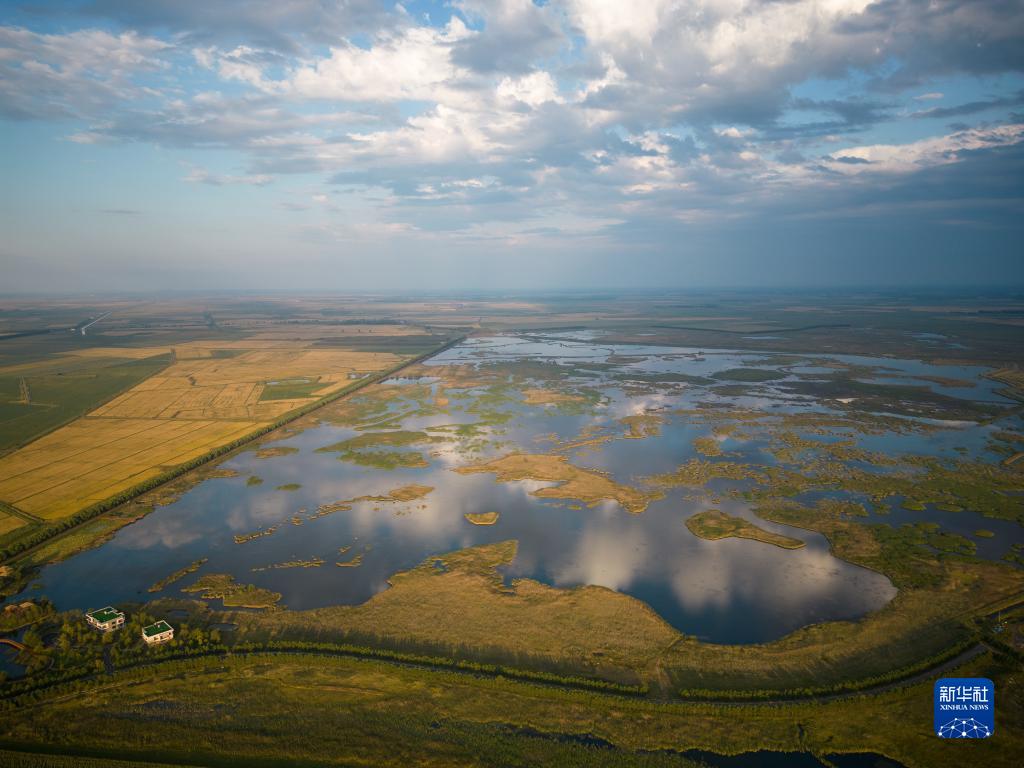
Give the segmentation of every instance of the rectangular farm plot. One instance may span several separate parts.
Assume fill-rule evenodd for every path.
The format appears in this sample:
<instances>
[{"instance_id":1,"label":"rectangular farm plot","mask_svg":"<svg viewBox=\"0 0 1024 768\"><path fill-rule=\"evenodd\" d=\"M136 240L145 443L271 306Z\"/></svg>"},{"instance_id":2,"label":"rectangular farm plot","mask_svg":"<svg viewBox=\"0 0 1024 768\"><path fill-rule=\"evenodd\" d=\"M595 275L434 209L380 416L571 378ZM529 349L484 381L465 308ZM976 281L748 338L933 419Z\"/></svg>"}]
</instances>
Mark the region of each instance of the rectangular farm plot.
<instances>
[{"instance_id":1,"label":"rectangular farm plot","mask_svg":"<svg viewBox=\"0 0 1024 768\"><path fill-rule=\"evenodd\" d=\"M343 349L306 349L293 343L267 342L271 347L245 351L230 358L207 357L179 360L153 379L134 388L96 411L91 415L123 418L200 419L245 419L272 420L295 407L342 388L349 382L348 375L375 372L398 364L403 358L389 353L362 352ZM262 397L265 387L280 388L278 382L314 381L318 386L301 391L287 391L278 403Z\"/></svg>"},{"instance_id":2,"label":"rectangular farm plot","mask_svg":"<svg viewBox=\"0 0 1024 768\"><path fill-rule=\"evenodd\" d=\"M43 438L32 461L19 464L17 453L2 462L13 471L0 481L0 497L26 512L48 519L58 519L69 515L84 507L124 491L173 467L250 433L260 426L257 422L214 421L126 420L85 417L61 430L87 432L95 438L96 444L87 444L78 438L62 445L57 432Z\"/></svg>"},{"instance_id":3,"label":"rectangular farm plot","mask_svg":"<svg viewBox=\"0 0 1024 768\"><path fill-rule=\"evenodd\" d=\"M144 355L112 357L113 351L103 350L101 355L84 356L58 355L37 362L13 366L0 367L0 452L28 444L35 437L86 414L108 399L136 385L163 368L170 362L169 356L147 348Z\"/></svg>"},{"instance_id":4,"label":"rectangular farm plot","mask_svg":"<svg viewBox=\"0 0 1024 768\"><path fill-rule=\"evenodd\" d=\"M27 521L19 517L0 511L0 537L1 537L28 524Z\"/></svg>"},{"instance_id":5,"label":"rectangular farm plot","mask_svg":"<svg viewBox=\"0 0 1024 768\"><path fill-rule=\"evenodd\" d=\"M290 412L346 387L363 375L393 367L405 358L396 354L336 348L312 348L309 340L266 339L176 344L173 363L93 411L0 459L0 500L49 521L67 517L88 506L110 498L175 467L250 434ZM314 385L285 392L278 382L309 382ZM263 399L266 387L277 387L279 399ZM92 355L110 354L101 350L89 350Z\"/></svg>"}]
</instances>

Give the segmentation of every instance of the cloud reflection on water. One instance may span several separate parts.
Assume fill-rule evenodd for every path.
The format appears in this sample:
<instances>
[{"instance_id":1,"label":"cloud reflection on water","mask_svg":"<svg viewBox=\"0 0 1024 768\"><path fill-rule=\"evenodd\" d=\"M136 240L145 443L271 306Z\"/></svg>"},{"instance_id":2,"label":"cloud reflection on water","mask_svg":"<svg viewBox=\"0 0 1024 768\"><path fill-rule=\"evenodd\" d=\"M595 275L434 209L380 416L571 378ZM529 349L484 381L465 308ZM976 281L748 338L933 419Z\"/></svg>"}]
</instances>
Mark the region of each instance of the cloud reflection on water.
<instances>
[{"instance_id":1,"label":"cloud reflection on water","mask_svg":"<svg viewBox=\"0 0 1024 768\"><path fill-rule=\"evenodd\" d=\"M506 579L529 578L564 588L587 584L604 586L642 599L680 630L720 642L768 641L814 621L855 618L884 605L896 592L884 576L833 558L823 536L758 519L743 502L726 498L715 506L766 528L806 541L804 549L788 550L749 540L705 541L688 532L686 517L711 505L688 491L674 489L639 515L628 514L612 501L576 509L574 501L538 499L532 492L555 484L537 481L497 482L492 474L461 475L450 470L472 460L453 443L430 443L414 447L430 458L430 467L381 470L361 466L315 450L355 435L355 430L325 424L281 441L300 452L267 460L245 451L226 463L240 476L204 481L176 501L117 533L109 543L44 570L45 592L63 608L133 599L160 578L200 557L209 557L208 572L231 572L237 579L281 591L289 608L363 602L386 587L388 577L431 556L466 547L511 539L519 541L518 558L501 572ZM555 433L562 442L577 437L586 426L621 436L619 418L658 409L688 409L710 401L751 409L822 410L821 403L775 394L770 383L753 395L730 397L693 385L633 396L605 378L607 407L580 413L508 403L516 418L495 430L494 438L505 443L497 452L548 450L535 436ZM607 471L619 482L635 483L641 477L669 470L694 456L693 438L711 433L712 425L678 416L669 418L659 434L639 440L619 439L569 454L575 464ZM595 358L608 353L599 343L551 343L503 338L472 340L430 362L436 364L478 359L474 355ZM742 352L707 352L701 361L688 356L693 350L667 350L637 345L616 353L647 358L619 369L648 373L675 372L704 376L751 361ZM925 436L889 434L857 438L865 448L940 453L956 445L983 445L991 427L948 425L950 430ZM302 507L312 514L320 504L382 494L411 482L435 488L425 498L408 503L358 502L350 509L292 526L289 521ZM450 392L451 412L405 418L403 430L472 422L463 393ZM749 440L739 433L721 440L744 461L769 461L760 438ZM272 563L316 556L326 560L323 568L253 571ZM365 556L359 568L332 567L345 545ZM466 512L500 512L495 526L473 526L464 519ZM233 535L279 525L275 534L238 545ZM922 375L932 369L887 359L883 362ZM966 511L957 518L966 527L980 521ZM277 491L278 484L301 483L296 492ZM249 474L264 478L262 486L246 486Z\"/></svg>"}]
</instances>

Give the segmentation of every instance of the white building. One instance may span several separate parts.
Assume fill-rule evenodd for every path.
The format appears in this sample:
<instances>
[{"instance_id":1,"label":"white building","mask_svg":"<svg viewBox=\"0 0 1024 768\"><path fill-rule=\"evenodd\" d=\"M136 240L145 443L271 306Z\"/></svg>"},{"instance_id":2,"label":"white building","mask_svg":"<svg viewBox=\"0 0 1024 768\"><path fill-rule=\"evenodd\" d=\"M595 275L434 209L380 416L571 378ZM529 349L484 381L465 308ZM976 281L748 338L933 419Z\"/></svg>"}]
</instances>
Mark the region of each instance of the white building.
<instances>
[{"instance_id":1,"label":"white building","mask_svg":"<svg viewBox=\"0 0 1024 768\"><path fill-rule=\"evenodd\" d=\"M85 617L88 623L99 630L106 632L114 630L122 626L125 622L125 614L109 606L97 610L86 613Z\"/></svg>"},{"instance_id":2,"label":"white building","mask_svg":"<svg viewBox=\"0 0 1024 768\"><path fill-rule=\"evenodd\" d=\"M164 619L142 628L142 637L147 644L154 645L172 640L174 633L174 629Z\"/></svg>"}]
</instances>

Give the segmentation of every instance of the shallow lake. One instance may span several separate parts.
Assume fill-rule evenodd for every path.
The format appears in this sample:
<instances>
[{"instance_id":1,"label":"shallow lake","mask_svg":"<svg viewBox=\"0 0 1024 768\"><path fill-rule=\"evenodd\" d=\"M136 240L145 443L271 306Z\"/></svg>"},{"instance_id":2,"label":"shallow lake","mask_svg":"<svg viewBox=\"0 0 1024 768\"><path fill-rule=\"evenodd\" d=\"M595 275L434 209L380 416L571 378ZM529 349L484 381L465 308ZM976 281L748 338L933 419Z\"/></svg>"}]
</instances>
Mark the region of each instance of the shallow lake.
<instances>
[{"instance_id":1,"label":"shallow lake","mask_svg":"<svg viewBox=\"0 0 1024 768\"><path fill-rule=\"evenodd\" d=\"M499 337L473 338L431 360L428 365L530 361L571 367L566 382L599 392L601 398L578 409L524 404L519 398L497 397L489 407L510 415L506 423L483 430L493 443L472 457L456 442L413 447L429 460L426 467L373 468L317 450L360 434L355 429L325 423L273 444L298 450L271 458L259 458L254 451L243 452L221 465L239 475L205 480L173 503L122 529L106 544L44 569L36 581L60 610L183 595L181 589L206 573L231 573L237 580L278 591L289 609L361 603L388 587L388 577L440 553L515 538L519 543L517 558L502 571L505 579L529 578L560 587L599 585L642 599L678 630L715 643L769 642L809 623L858 618L890 601L896 591L885 576L834 558L822 535L760 520L743 502L723 497L713 506L807 543L794 551L746 539L703 540L690 533L684 521L711 504L677 488L639 514L630 514L611 500L588 507L567 500L539 499L530 492L550 484L536 481L497 482L492 474L457 475L452 468L512 451L544 452L552 441L572 439L586 429L606 428L621 417L664 409L688 409L711 402L752 409L773 408L789 412L833 413L831 405L786 393L779 384L819 369L821 354L773 365L771 354L602 344L598 338ZM709 433L708 425L671 417L658 434L640 439L617 439L566 453L572 463L605 471L618 482L635 485L641 477L670 471L695 455L693 439ZM1007 405L980 369L887 359L832 357L847 365L882 368L913 384L964 399ZM959 421L925 436L892 432L870 436L870 449L946 455L957 449L988 457L991 427ZM398 397L387 413L406 414L387 427L414 431L478 420L479 390L446 391L447 406L425 409ZM729 369L751 367L778 372L779 378L735 394L717 392L709 385L652 386L639 393L630 378L672 373L704 378ZM971 513L936 513L936 521L962 532L991 528L998 538L984 541L981 555L995 558L1023 537L1017 523L987 521ZM322 504L380 494L411 483L434 488L422 499L401 503L359 500L351 508L314 519L312 513ZM758 441L723 440L724 447L747 461L773 461ZM201 568L155 594L147 588L201 557L209 560ZM500 512L495 525L472 525L465 513ZM946 387L918 377L970 380L970 387ZM929 512L902 512L891 523L931 519ZM235 537L272 528L275 533L237 544ZM592 370L574 366L606 363L610 357L624 362ZM279 567L322 559L318 567ZM336 567L357 557L358 567ZM436 379L415 379L437 389ZM408 385L408 378L382 386Z\"/></svg>"}]
</instances>

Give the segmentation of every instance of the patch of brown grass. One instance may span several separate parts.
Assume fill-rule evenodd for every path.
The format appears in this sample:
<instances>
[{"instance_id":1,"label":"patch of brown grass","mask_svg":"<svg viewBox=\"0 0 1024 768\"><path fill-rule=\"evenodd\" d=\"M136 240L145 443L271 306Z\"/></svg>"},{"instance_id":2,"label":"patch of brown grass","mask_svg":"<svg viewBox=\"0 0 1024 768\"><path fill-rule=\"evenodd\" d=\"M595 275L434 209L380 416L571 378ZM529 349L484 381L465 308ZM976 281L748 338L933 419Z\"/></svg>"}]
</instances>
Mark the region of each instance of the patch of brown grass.
<instances>
[{"instance_id":1,"label":"patch of brown grass","mask_svg":"<svg viewBox=\"0 0 1024 768\"><path fill-rule=\"evenodd\" d=\"M464 516L467 521L475 525L487 526L495 524L499 520L500 513L495 511L490 512L472 513L465 513Z\"/></svg>"},{"instance_id":2,"label":"patch of brown grass","mask_svg":"<svg viewBox=\"0 0 1024 768\"><path fill-rule=\"evenodd\" d=\"M555 405L569 403L583 402L586 399L581 396L570 393L555 390L540 388L529 388L522 390L523 402L529 405Z\"/></svg>"},{"instance_id":3,"label":"patch of brown grass","mask_svg":"<svg viewBox=\"0 0 1024 768\"><path fill-rule=\"evenodd\" d=\"M480 464L461 467L453 470L462 474L485 473L495 473L498 482L529 480L554 482L558 485L533 491L532 495L543 498L574 499L593 506L603 500L614 500L628 511L635 514L643 512L650 502L664 496L660 491L642 491L616 482L598 471L580 468L570 464L565 456L545 454L523 454L517 453Z\"/></svg>"}]
</instances>

